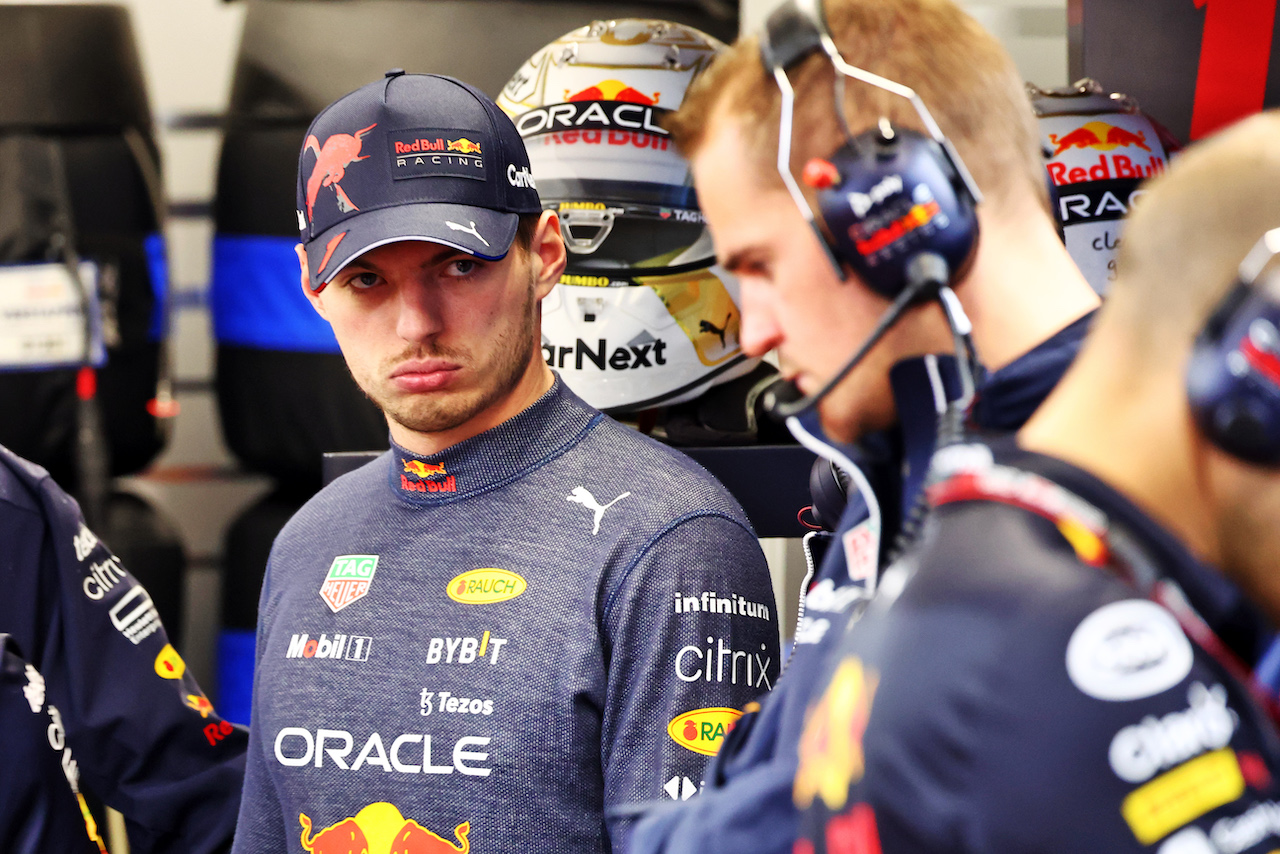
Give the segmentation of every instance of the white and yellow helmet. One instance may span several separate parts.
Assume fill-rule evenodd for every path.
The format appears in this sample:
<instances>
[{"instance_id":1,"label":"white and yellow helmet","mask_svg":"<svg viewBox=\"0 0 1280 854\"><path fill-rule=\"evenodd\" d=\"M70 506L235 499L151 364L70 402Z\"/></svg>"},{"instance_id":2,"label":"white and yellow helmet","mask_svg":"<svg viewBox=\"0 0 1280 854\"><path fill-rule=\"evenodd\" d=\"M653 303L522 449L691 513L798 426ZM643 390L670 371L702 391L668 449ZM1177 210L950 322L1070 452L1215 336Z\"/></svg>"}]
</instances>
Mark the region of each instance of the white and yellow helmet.
<instances>
[{"instance_id":1,"label":"white and yellow helmet","mask_svg":"<svg viewBox=\"0 0 1280 854\"><path fill-rule=\"evenodd\" d=\"M509 81L496 102L513 119L527 146L534 178L544 207L558 212L570 259L561 282L543 303L542 348L544 358L580 396L597 408L616 412L670 405L695 398L708 388L747 373L759 363L741 353L737 282L716 264L711 238L699 209L687 163L659 123L662 115L679 107L691 82L724 45L698 29L660 20L622 19L594 22L569 33L536 52Z\"/></svg>"}]
</instances>

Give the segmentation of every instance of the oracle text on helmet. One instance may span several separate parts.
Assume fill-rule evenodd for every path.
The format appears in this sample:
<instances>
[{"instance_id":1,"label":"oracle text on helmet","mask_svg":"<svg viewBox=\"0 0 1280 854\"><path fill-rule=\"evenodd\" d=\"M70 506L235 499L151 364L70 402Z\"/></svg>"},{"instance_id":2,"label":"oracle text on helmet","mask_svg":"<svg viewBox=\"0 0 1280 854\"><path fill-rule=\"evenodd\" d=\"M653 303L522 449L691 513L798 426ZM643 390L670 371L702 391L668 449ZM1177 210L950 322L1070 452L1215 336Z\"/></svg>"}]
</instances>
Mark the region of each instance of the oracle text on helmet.
<instances>
[{"instance_id":1,"label":"oracle text on helmet","mask_svg":"<svg viewBox=\"0 0 1280 854\"><path fill-rule=\"evenodd\" d=\"M516 123L519 133L525 137L558 130L577 128L598 128L603 129L624 128L638 130L667 137L667 131L657 123L655 114L665 112L658 108L626 102L593 101L557 104L532 110L519 117Z\"/></svg>"}]
</instances>

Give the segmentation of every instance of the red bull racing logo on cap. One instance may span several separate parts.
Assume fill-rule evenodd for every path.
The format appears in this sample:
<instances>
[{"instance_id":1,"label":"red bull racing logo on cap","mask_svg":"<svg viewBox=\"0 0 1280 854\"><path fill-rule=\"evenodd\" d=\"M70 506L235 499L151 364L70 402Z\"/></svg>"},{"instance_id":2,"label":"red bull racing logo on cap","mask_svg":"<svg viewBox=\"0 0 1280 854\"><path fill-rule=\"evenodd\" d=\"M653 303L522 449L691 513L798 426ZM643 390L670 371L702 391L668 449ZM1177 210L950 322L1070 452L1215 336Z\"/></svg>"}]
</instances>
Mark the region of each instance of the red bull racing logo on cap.
<instances>
[{"instance_id":1,"label":"red bull racing logo on cap","mask_svg":"<svg viewBox=\"0 0 1280 854\"><path fill-rule=\"evenodd\" d=\"M725 707L712 707L689 711L678 716L669 723L667 730L669 735L676 743L689 750L701 754L711 756L718 752L726 737L743 713L739 710Z\"/></svg>"},{"instance_id":2,"label":"red bull racing logo on cap","mask_svg":"<svg viewBox=\"0 0 1280 854\"><path fill-rule=\"evenodd\" d=\"M470 849L469 835L471 822L465 821L453 827L456 843L447 840L412 820L404 818L396 806L385 802L377 802L364 807L356 815L312 833L313 822L305 813L298 814L302 830L300 840L303 849L310 854L467 854Z\"/></svg>"},{"instance_id":3,"label":"red bull racing logo on cap","mask_svg":"<svg viewBox=\"0 0 1280 854\"><path fill-rule=\"evenodd\" d=\"M321 597L335 613L366 595L368 591L375 573L378 560L378 555L343 555L335 557L320 590Z\"/></svg>"},{"instance_id":4,"label":"red bull racing logo on cap","mask_svg":"<svg viewBox=\"0 0 1280 854\"><path fill-rule=\"evenodd\" d=\"M446 590L449 598L463 604L490 604L511 600L522 594L527 586L527 582L519 574L498 568L479 568L455 576L448 584Z\"/></svg>"},{"instance_id":5,"label":"red bull racing logo on cap","mask_svg":"<svg viewBox=\"0 0 1280 854\"><path fill-rule=\"evenodd\" d=\"M475 131L424 128L393 131L388 134L390 148L392 177L396 180L429 177L454 177L469 178L484 181L486 177L483 150L488 144L488 138Z\"/></svg>"},{"instance_id":6,"label":"red bull racing logo on cap","mask_svg":"<svg viewBox=\"0 0 1280 854\"><path fill-rule=\"evenodd\" d=\"M347 195L340 183L345 175L347 167L356 162L367 159L369 155L361 155L364 137L375 127L376 123L350 134L334 134L327 138L322 145L314 135L309 135L304 146L304 153L310 151L315 153L316 159L307 182L307 215L310 220L313 216L315 202L322 187L333 187L339 210L344 213L360 210Z\"/></svg>"}]
</instances>

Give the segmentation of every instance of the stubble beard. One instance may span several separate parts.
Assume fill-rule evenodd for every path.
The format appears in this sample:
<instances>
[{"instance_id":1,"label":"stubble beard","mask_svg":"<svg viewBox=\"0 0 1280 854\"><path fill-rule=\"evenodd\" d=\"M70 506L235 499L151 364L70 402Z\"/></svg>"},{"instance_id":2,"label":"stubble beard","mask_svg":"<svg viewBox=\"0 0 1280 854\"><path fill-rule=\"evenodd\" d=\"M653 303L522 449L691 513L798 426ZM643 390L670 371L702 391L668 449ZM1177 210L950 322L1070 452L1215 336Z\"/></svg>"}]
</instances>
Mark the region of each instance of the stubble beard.
<instances>
[{"instance_id":1,"label":"stubble beard","mask_svg":"<svg viewBox=\"0 0 1280 854\"><path fill-rule=\"evenodd\" d=\"M534 354L535 299L532 282L521 310L521 323L515 332L501 335L491 344L494 361L476 373L480 385L463 391L442 391L401 397L367 394L390 420L412 431L422 433L440 433L459 427L492 407L512 392L523 377ZM396 363L412 358L438 358L454 360L473 370L476 363L470 354L444 348L415 348L395 358Z\"/></svg>"}]
</instances>

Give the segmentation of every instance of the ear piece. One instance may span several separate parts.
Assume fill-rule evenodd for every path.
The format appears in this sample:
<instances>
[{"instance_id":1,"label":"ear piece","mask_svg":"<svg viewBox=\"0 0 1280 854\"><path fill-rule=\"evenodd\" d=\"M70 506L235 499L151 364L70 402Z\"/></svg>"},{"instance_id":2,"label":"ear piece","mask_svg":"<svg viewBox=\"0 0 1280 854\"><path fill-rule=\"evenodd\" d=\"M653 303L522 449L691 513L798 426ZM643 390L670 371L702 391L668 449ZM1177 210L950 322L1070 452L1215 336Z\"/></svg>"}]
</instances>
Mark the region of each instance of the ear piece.
<instances>
[{"instance_id":1,"label":"ear piece","mask_svg":"<svg viewBox=\"0 0 1280 854\"><path fill-rule=\"evenodd\" d=\"M1280 246L1280 228L1267 233L1241 265L1241 276L1206 322L1195 343L1186 374L1186 388L1193 417L1201 433L1218 448L1246 462L1268 466L1280 465L1280 304L1254 282Z\"/></svg>"},{"instance_id":2,"label":"ear piece","mask_svg":"<svg viewBox=\"0 0 1280 854\"><path fill-rule=\"evenodd\" d=\"M903 291L911 280L907 270L913 259L923 253L935 253L946 262L948 284L963 275L977 245L978 223L974 202L938 144L920 132L892 128L885 123L850 140L829 159L830 169L813 176L824 180L833 175L837 180L818 192L818 208L831 236L832 251L875 291L890 300Z\"/></svg>"}]
</instances>

